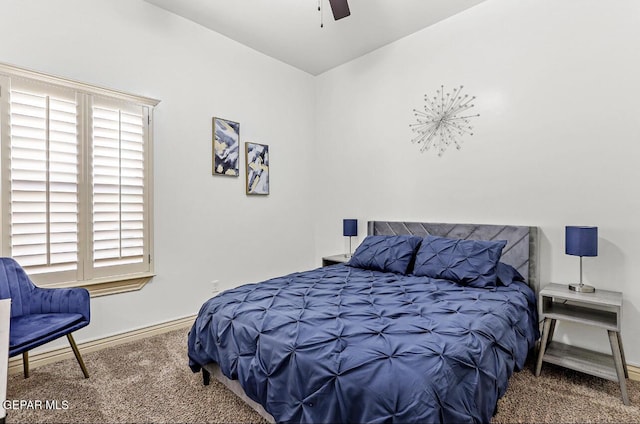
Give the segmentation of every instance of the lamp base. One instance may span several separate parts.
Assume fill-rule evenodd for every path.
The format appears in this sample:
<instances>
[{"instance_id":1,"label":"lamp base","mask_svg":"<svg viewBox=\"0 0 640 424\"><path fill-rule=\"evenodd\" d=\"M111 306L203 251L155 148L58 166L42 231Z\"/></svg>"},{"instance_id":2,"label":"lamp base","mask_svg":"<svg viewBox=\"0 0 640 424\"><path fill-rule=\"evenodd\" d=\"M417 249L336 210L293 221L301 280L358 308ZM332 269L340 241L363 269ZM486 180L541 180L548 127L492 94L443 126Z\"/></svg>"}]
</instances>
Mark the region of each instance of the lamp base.
<instances>
[{"instance_id":1,"label":"lamp base","mask_svg":"<svg viewBox=\"0 0 640 424\"><path fill-rule=\"evenodd\" d=\"M575 283L573 284L569 284L569 289L572 291L584 293L592 293L596 290L593 286Z\"/></svg>"}]
</instances>

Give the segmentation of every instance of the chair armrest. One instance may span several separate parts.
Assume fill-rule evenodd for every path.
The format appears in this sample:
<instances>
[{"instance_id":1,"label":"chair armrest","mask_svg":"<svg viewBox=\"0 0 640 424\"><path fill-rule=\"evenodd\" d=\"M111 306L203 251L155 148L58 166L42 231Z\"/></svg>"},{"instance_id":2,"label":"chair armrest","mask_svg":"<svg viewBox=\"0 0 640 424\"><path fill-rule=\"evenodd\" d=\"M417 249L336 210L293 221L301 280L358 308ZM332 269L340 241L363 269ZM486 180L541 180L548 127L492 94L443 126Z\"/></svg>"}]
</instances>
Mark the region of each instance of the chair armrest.
<instances>
[{"instance_id":1,"label":"chair armrest","mask_svg":"<svg viewBox=\"0 0 640 424\"><path fill-rule=\"evenodd\" d=\"M42 288L36 287L32 294L30 308L30 313L77 313L82 314L85 320L90 321L90 298L88 290L81 288Z\"/></svg>"}]
</instances>

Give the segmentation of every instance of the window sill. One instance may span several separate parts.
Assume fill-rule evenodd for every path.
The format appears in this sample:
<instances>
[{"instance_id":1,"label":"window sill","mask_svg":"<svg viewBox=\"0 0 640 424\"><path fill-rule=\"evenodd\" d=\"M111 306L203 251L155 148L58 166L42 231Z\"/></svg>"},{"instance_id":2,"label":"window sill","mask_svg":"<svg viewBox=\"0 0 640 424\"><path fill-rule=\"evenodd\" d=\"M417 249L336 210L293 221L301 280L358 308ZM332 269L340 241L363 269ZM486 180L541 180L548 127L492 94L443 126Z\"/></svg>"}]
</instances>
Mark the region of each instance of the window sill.
<instances>
[{"instance_id":1,"label":"window sill","mask_svg":"<svg viewBox=\"0 0 640 424\"><path fill-rule=\"evenodd\" d=\"M74 281L52 284L48 284L42 287L51 288L82 287L87 289L92 297L96 297L128 292L141 290L155 275L154 273L136 273L138 274L123 275L86 281Z\"/></svg>"}]
</instances>

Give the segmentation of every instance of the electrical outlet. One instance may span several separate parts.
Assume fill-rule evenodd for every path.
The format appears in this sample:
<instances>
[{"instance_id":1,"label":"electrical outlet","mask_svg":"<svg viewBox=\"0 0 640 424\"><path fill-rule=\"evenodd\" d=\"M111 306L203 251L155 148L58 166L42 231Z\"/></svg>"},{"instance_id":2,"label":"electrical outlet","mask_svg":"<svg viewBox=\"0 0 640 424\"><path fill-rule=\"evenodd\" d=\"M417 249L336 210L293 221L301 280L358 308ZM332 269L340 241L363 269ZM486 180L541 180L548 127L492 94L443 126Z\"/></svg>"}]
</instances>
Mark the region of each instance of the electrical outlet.
<instances>
[{"instance_id":1,"label":"electrical outlet","mask_svg":"<svg viewBox=\"0 0 640 424\"><path fill-rule=\"evenodd\" d=\"M219 288L219 280L212 280L210 283L212 293L219 293L220 289Z\"/></svg>"}]
</instances>

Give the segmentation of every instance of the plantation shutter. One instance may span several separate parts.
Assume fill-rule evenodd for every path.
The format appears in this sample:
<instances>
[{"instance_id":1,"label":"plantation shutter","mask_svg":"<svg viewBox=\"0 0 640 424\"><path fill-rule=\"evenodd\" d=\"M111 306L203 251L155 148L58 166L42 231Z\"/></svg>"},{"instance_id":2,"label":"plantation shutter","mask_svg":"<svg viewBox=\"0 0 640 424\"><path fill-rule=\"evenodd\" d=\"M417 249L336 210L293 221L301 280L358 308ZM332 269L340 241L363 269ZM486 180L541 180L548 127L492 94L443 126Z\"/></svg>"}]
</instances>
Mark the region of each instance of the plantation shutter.
<instances>
[{"instance_id":1,"label":"plantation shutter","mask_svg":"<svg viewBox=\"0 0 640 424\"><path fill-rule=\"evenodd\" d=\"M78 188L79 168L78 103L74 92L52 87L16 80L11 87L9 104L10 162L10 237L11 255L31 274L55 272L63 279L75 279L78 266L79 243L78 236L79 193Z\"/></svg>"},{"instance_id":2,"label":"plantation shutter","mask_svg":"<svg viewBox=\"0 0 640 424\"><path fill-rule=\"evenodd\" d=\"M160 101L10 66L0 63L0 255L15 258L25 269L35 283L43 287L66 287L85 286L96 296L141 289L154 275L153 263L152 110Z\"/></svg>"},{"instance_id":3,"label":"plantation shutter","mask_svg":"<svg viewBox=\"0 0 640 424\"><path fill-rule=\"evenodd\" d=\"M123 268L123 272L133 272L148 265L148 256L145 199L147 193L145 162L147 142L148 109L142 106L110 101L95 96L92 106L92 170L92 211L93 265L95 275L101 275L103 268L118 266Z\"/></svg>"}]
</instances>

